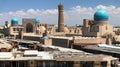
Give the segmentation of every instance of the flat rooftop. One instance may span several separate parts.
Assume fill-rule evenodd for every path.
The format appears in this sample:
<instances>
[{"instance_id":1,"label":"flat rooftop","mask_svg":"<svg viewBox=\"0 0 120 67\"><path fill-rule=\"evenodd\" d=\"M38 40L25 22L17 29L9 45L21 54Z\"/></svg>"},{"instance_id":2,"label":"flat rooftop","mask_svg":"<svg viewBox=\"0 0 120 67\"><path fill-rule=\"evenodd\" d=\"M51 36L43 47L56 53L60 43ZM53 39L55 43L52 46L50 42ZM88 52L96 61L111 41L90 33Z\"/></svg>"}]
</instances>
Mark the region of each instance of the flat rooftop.
<instances>
[{"instance_id":1,"label":"flat rooftop","mask_svg":"<svg viewBox=\"0 0 120 67\"><path fill-rule=\"evenodd\" d=\"M14 39L16 40L13 39L9 41L16 42L27 43L32 43L30 44L36 43L40 43L37 41L26 40Z\"/></svg>"},{"instance_id":2,"label":"flat rooftop","mask_svg":"<svg viewBox=\"0 0 120 67\"><path fill-rule=\"evenodd\" d=\"M47 47L55 49L54 48L60 49L59 50L61 51L43 51L31 50L27 50L23 52L22 51L10 52L0 52L0 61L17 61L24 60L22 61L29 60L44 60L59 61L100 61L113 60L118 58L112 58L114 57L100 54L95 54L89 53L82 51L74 49L65 48L54 46L47 46L43 45L43 47Z\"/></svg>"},{"instance_id":3,"label":"flat rooftop","mask_svg":"<svg viewBox=\"0 0 120 67\"><path fill-rule=\"evenodd\" d=\"M110 47L99 47L98 45L94 46L92 45L88 45L83 48L87 49L94 50L105 52L113 53L120 54L120 47L116 46ZM109 45L108 44L108 46L109 46ZM114 49L114 47L115 47L115 48Z\"/></svg>"},{"instance_id":4,"label":"flat rooftop","mask_svg":"<svg viewBox=\"0 0 120 67\"><path fill-rule=\"evenodd\" d=\"M89 53L79 50L68 48L61 47L57 46L45 45L43 45L39 43L38 44L37 41L21 40L9 40L12 42L21 42L21 44L28 43L34 44L32 43L37 43L38 47L37 45L37 47L41 49L42 49L44 50L39 50L39 51L36 49L26 49L23 51L24 50L19 50L19 48L15 47L17 48L12 48L12 51L10 52L0 52L0 61L19 61L23 60L21 61L34 60L39 60L43 61L44 60L59 61L104 61L118 59L111 56L100 54L95 54ZM53 50L49 50L49 48L51 49Z\"/></svg>"}]
</instances>

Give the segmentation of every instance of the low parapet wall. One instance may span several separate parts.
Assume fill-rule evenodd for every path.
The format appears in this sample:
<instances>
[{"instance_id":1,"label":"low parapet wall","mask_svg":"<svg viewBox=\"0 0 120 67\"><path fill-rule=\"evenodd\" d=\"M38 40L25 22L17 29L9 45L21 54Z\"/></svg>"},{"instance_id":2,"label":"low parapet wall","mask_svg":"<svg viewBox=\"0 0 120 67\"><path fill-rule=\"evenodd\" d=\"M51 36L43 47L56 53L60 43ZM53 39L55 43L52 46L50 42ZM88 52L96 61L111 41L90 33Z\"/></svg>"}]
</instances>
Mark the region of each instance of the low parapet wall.
<instances>
[{"instance_id":1,"label":"low parapet wall","mask_svg":"<svg viewBox=\"0 0 120 67\"><path fill-rule=\"evenodd\" d=\"M73 43L78 45L83 44L91 44L89 45L94 44L102 44L100 43L105 44L106 43L106 39L102 38L88 38L84 39L80 38L82 39L77 39L73 40Z\"/></svg>"}]
</instances>

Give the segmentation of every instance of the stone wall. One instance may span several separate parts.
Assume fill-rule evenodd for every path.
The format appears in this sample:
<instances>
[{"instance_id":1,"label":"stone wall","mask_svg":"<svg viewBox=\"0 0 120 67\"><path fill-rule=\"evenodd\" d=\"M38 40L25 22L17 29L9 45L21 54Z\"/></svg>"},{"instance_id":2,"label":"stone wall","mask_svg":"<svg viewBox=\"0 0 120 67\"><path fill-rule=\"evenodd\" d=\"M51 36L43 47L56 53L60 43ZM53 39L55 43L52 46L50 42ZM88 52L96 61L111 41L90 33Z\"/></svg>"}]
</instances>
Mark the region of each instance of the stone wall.
<instances>
[{"instance_id":1,"label":"stone wall","mask_svg":"<svg viewBox=\"0 0 120 67\"><path fill-rule=\"evenodd\" d=\"M31 40L36 41L40 41L40 39L41 37L29 36L24 36L23 39L26 40Z\"/></svg>"},{"instance_id":2,"label":"stone wall","mask_svg":"<svg viewBox=\"0 0 120 67\"><path fill-rule=\"evenodd\" d=\"M87 39L81 38L83 39L75 39L74 42L75 43L88 44L94 44L92 43L101 44L99 43L105 44L106 43L106 39L104 38L85 38Z\"/></svg>"},{"instance_id":3,"label":"stone wall","mask_svg":"<svg viewBox=\"0 0 120 67\"><path fill-rule=\"evenodd\" d=\"M56 38L52 38L52 44L56 46L67 47L69 46L69 39L64 39Z\"/></svg>"}]
</instances>

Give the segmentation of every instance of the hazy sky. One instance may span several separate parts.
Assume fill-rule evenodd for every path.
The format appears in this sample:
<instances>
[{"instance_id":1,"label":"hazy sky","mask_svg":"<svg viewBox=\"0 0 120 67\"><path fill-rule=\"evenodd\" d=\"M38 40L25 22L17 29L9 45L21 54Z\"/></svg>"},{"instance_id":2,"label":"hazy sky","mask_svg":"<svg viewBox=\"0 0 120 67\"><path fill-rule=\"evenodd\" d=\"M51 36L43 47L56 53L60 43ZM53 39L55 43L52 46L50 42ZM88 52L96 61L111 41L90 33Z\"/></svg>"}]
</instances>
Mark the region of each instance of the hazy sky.
<instances>
[{"instance_id":1,"label":"hazy sky","mask_svg":"<svg viewBox=\"0 0 120 67\"><path fill-rule=\"evenodd\" d=\"M10 21L12 17L14 17L18 18L20 23L21 23L22 18L34 18L38 17L42 23L57 24L58 18L58 14L57 7L60 2L64 4L64 8L65 12L64 10L65 18L65 24L70 25L82 24L84 18L91 19L93 19L93 16L96 10L100 8L104 8L109 14L109 18L110 24L116 25L120 25L120 0L0 0L0 24L5 24L3 23L7 20Z\"/></svg>"}]
</instances>

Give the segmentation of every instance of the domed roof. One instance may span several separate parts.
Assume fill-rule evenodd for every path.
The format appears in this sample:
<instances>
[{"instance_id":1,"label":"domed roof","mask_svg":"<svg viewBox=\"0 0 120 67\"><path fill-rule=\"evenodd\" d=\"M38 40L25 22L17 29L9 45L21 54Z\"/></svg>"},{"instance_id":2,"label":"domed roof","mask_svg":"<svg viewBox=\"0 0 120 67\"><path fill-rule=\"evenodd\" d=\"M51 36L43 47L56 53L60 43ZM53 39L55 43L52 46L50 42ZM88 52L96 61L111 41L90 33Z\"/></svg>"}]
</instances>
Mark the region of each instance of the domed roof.
<instances>
[{"instance_id":1,"label":"domed roof","mask_svg":"<svg viewBox=\"0 0 120 67\"><path fill-rule=\"evenodd\" d=\"M94 16L94 20L108 20L109 17L108 12L103 9L99 9L95 12Z\"/></svg>"},{"instance_id":2,"label":"domed roof","mask_svg":"<svg viewBox=\"0 0 120 67\"><path fill-rule=\"evenodd\" d=\"M45 31L47 29L43 26L41 26L38 28L42 31Z\"/></svg>"},{"instance_id":3,"label":"domed roof","mask_svg":"<svg viewBox=\"0 0 120 67\"><path fill-rule=\"evenodd\" d=\"M14 17L14 18L11 19L11 22L14 23L18 23L18 19Z\"/></svg>"},{"instance_id":4,"label":"domed roof","mask_svg":"<svg viewBox=\"0 0 120 67\"><path fill-rule=\"evenodd\" d=\"M43 36L43 39L48 39L48 36Z\"/></svg>"},{"instance_id":5,"label":"domed roof","mask_svg":"<svg viewBox=\"0 0 120 67\"><path fill-rule=\"evenodd\" d=\"M35 18L35 22L38 23L40 23L40 19L39 18Z\"/></svg>"},{"instance_id":6,"label":"domed roof","mask_svg":"<svg viewBox=\"0 0 120 67\"><path fill-rule=\"evenodd\" d=\"M64 32L69 32L69 29L66 27L64 27Z\"/></svg>"}]
</instances>

